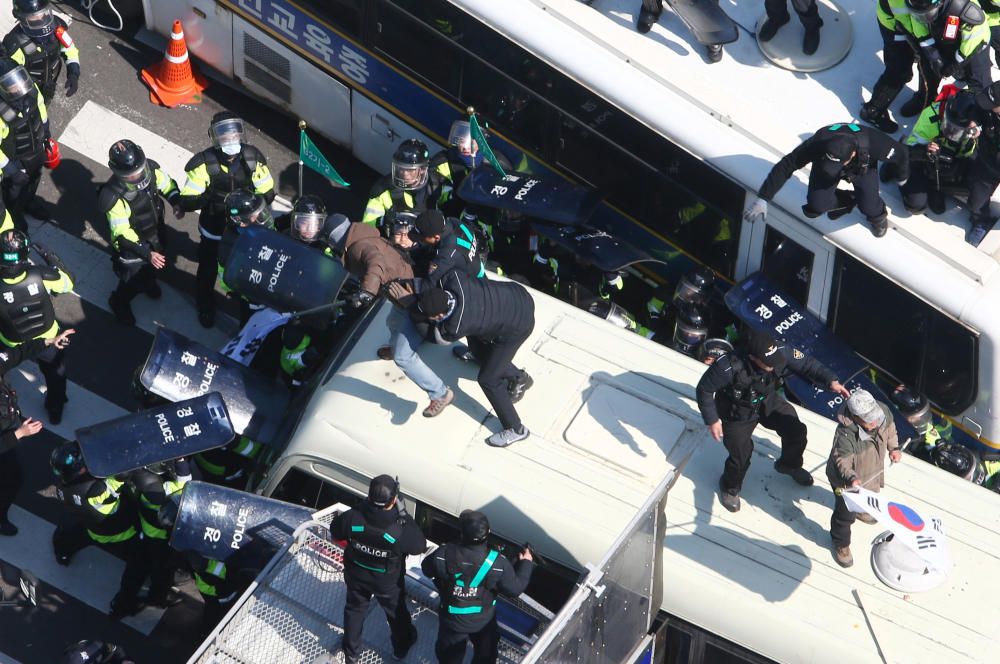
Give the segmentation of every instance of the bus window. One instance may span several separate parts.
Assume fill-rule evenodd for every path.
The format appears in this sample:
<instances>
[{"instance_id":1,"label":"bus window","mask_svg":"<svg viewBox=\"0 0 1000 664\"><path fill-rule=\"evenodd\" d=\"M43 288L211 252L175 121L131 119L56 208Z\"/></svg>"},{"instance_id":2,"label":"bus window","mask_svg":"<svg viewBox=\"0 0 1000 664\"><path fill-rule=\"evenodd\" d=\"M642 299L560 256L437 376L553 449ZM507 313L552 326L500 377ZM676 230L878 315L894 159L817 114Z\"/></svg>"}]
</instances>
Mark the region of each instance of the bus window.
<instances>
[{"instance_id":1,"label":"bus window","mask_svg":"<svg viewBox=\"0 0 1000 664\"><path fill-rule=\"evenodd\" d=\"M353 507L360 503L363 497L319 478L297 468L291 468L282 479L270 497L277 499L318 510L339 502Z\"/></svg>"},{"instance_id":2,"label":"bus window","mask_svg":"<svg viewBox=\"0 0 1000 664\"><path fill-rule=\"evenodd\" d=\"M808 302L809 289L814 260L814 254L770 226L767 226L765 236L761 270L770 280L785 291L801 304Z\"/></svg>"},{"instance_id":3,"label":"bus window","mask_svg":"<svg viewBox=\"0 0 1000 664\"><path fill-rule=\"evenodd\" d=\"M667 624L665 641L663 645L665 651L664 655L663 664L689 664L691 652L691 646L692 638L689 632L671 624Z\"/></svg>"},{"instance_id":4,"label":"bus window","mask_svg":"<svg viewBox=\"0 0 1000 664\"><path fill-rule=\"evenodd\" d=\"M978 365L976 354L976 337L967 330L950 319L939 315L931 321L928 337L926 357L924 365L922 392L944 412L955 413L960 412L975 400L976 372Z\"/></svg>"},{"instance_id":5,"label":"bus window","mask_svg":"<svg viewBox=\"0 0 1000 664\"><path fill-rule=\"evenodd\" d=\"M377 3L376 26L374 45L376 50L400 64L403 69L419 76L427 83L453 98L459 98L459 66L462 56L461 51L437 30L421 23L386 0Z\"/></svg>"},{"instance_id":6,"label":"bus window","mask_svg":"<svg viewBox=\"0 0 1000 664\"><path fill-rule=\"evenodd\" d=\"M600 191L607 200L632 216L641 216L642 202L645 189L643 178L636 172L643 167L615 145L567 115L563 115L560 124L559 147L557 163L563 168Z\"/></svg>"},{"instance_id":7,"label":"bus window","mask_svg":"<svg viewBox=\"0 0 1000 664\"><path fill-rule=\"evenodd\" d=\"M361 33L361 19L363 7L365 0L298 0L298 4L319 18L324 22L336 28L347 36L357 38Z\"/></svg>"}]
</instances>

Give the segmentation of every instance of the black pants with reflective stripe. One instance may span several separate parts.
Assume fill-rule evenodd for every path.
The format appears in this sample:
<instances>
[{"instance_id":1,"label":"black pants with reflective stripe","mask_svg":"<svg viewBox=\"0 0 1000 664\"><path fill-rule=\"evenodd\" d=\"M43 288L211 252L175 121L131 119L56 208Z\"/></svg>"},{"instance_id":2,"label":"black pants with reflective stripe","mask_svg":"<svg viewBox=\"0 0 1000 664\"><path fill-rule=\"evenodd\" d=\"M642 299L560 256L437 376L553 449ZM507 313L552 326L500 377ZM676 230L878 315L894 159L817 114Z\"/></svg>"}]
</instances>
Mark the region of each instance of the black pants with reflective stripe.
<instances>
[{"instance_id":1,"label":"black pants with reflective stripe","mask_svg":"<svg viewBox=\"0 0 1000 664\"><path fill-rule=\"evenodd\" d=\"M361 649L362 632L370 601L373 597L381 605L389 624L392 644L395 649L401 649L411 642L416 636L405 600L404 577L400 574L397 583L387 588L373 588L361 583L348 581L344 617L344 634L342 646L345 657L358 657Z\"/></svg>"},{"instance_id":2,"label":"black pants with reflective stripe","mask_svg":"<svg viewBox=\"0 0 1000 664\"><path fill-rule=\"evenodd\" d=\"M122 575L118 595L124 606L130 607L137 604L138 596L149 569L149 563L138 534L122 542L99 544L92 539L83 523L78 522L68 526L58 526L53 535L53 544L56 555L72 556L87 546L97 545L125 561L125 568Z\"/></svg>"},{"instance_id":3,"label":"black pants with reflective stripe","mask_svg":"<svg viewBox=\"0 0 1000 664\"><path fill-rule=\"evenodd\" d=\"M0 523L7 520L9 508L16 498L17 493L23 482L23 475L15 447L0 455Z\"/></svg>"},{"instance_id":4,"label":"black pants with reflective stripe","mask_svg":"<svg viewBox=\"0 0 1000 664\"><path fill-rule=\"evenodd\" d=\"M435 647L435 654L440 664L462 664L465 657L467 642L471 642L473 649L472 664L492 664L496 662L498 657L499 634L495 613L493 617L480 631L470 633L456 632L448 627L445 620L439 621L438 635Z\"/></svg>"},{"instance_id":5,"label":"black pants with reflective stripe","mask_svg":"<svg viewBox=\"0 0 1000 664\"><path fill-rule=\"evenodd\" d=\"M749 468L753 452L752 432L759 424L778 433L782 444L779 462L789 468L801 468L803 463L803 455L807 442L807 431L805 425L801 423L793 407L782 399L777 407L770 413L759 418L745 421L723 421L723 443L729 453L724 468L721 485L729 492L739 493L745 476Z\"/></svg>"}]
</instances>

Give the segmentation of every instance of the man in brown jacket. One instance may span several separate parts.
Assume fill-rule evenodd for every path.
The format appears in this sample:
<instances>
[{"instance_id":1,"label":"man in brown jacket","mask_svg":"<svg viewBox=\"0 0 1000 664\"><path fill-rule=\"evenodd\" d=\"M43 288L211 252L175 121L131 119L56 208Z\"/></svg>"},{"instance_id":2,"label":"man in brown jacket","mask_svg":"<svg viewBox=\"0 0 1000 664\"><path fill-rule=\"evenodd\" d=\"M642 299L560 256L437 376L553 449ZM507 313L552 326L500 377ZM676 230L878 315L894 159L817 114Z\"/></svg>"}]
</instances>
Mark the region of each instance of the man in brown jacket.
<instances>
[{"instance_id":1,"label":"man in brown jacket","mask_svg":"<svg viewBox=\"0 0 1000 664\"><path fill-rule=\"evenodd\" d=\"M374 226L362 223L351 223L344 215L336 214L328 219L326 226L330 247L342 251L344 264L348 271L360 278L360 290L348 299L355 308L366 306L387 290L390 284L403 282L411 285L414 278L413 268L403 251L384 238ZM390 333L389 355L408 378L428 393L431 402L423 411L424 417L433 417L439 414L453 401L454 393L420 357L416 351L423 342L423 337L406 311L393 299L394 305L386 320ZM390 359L380 352L381 359Z\"/></svg>"},{"instance_id":2,"label":"man in brown jacket","mask_svg":"<svg viewBox=\"0 0 1000 664\"><path fill-rule=\"evenodd\" d=\"M884 486L884 461L887 451L892 463L900 462L902 456L899 446L895 424L888 406L876 401L870 393L864 390L854 391L837 415L839 425L835 432L833 445L827 465L826 474L836 495L830 530L836 562L843 567L849 567L854 563L850 549L851 527L856 517L867 523L874 523L875 519L869 515L857 515L849 509L840 492L861 486L876 493Z\"/></svg>"}]
</instances>

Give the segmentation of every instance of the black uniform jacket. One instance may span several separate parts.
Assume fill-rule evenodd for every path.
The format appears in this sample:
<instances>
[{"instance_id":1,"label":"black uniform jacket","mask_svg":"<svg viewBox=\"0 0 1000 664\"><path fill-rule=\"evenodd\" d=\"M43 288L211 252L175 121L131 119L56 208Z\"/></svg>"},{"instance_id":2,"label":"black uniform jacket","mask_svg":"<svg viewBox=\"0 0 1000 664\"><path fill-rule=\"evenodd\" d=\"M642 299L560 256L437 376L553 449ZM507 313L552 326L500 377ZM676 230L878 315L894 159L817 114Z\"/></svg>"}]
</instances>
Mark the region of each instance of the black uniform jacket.
<instances>
[{"instance_id":1,"label":"black uniform jacket","mask_svg":"<svg viewBox=\"0 0 1000 664\"><path fill-rule=\"evenodd\" d=\"M456 269L449 272L440 279L440 287L452 293L456 301L451 315L437 325L440 336L447 341L454 341L466 337L475 337L485 341L500 340L506 335L522 335L534 327L534 302L524 287L515 282L504 282L472 277Z\"/></svg>"},{"instance_id":2,"label":"black uniform jacket","mask_svg":"<svg viewBox=\"0 0 1000 664\"><path fill-rule=\"evenodd\" d=\"M350 525L356 521L353 517L360 516L363 521L375 528L385 530L402 518L403 524L393 548L402 556L422 554L428 546L421 530L409 516L401 515L396 507L386 510L378 508L365 501L358 506L335 517L330 528L331 540L349 540L352 534ZM351 584L365 584L357 587L384 588L398 584L400 578L369 571L355 565L345 565L345 574ZM400 571L405 570L405 565L401 564Z\"/></svg>"},{"instance_id":3,"label":"black uniform jacket","mask_svg":"<svg viewBox=\"0 0 1000 664\"><path fill-rule=\"evenodd\" d=\"M34 339L17 346L0 348L0 390L5 393L0 395L0 454L13 449L18 442L14 432L21 424L20 412L17 407L16 396L11 388L3 381L7 372L17 366L23 361L33 359L45 349L44 339Z\"/></svg>"}]
</instances>

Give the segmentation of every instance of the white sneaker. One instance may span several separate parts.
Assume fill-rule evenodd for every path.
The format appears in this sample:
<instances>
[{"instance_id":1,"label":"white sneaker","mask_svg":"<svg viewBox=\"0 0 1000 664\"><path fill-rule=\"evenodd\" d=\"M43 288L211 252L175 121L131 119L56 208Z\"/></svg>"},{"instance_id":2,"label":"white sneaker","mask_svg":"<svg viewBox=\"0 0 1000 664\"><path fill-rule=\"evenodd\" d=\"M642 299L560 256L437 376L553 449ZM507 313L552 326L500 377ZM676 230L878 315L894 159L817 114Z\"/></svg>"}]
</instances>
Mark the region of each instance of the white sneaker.
<instances>
[{"instance_id":1,"label":"white sneaker","mask_svg":"<svg viewBox=\"0 0 1000 664\"><path fill-rule=\"evenodd\" d=\"M519 430L511 428L505 429L492 435L486 439L487 444L494 447L505 447L522 440L528 438L530 434L526 427L522 425Z\"/></svg>"}]
</instances>

